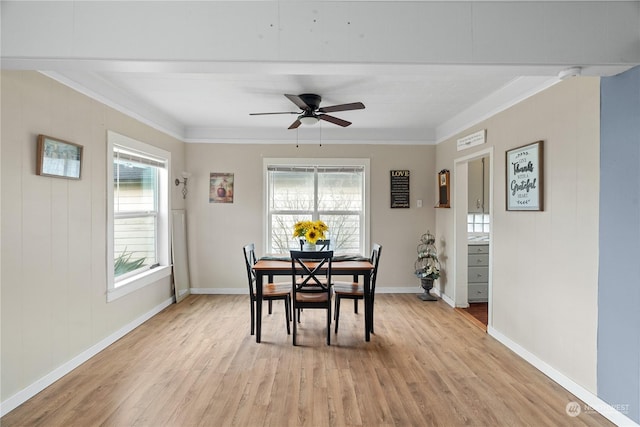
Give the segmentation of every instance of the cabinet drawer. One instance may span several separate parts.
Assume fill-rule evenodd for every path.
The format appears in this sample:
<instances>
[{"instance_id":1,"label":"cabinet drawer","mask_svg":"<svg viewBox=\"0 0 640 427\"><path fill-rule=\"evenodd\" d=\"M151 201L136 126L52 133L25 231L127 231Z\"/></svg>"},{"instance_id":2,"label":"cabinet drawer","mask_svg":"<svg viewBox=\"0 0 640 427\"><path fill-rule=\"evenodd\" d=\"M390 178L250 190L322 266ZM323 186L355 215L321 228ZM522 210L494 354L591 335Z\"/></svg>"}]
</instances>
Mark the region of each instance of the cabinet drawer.
<instances>
[{"instance_id":1,"label":"cabinet drawer","mask_svg":"<svg viewBox=\"0 0 640 427\"><path fill-rule=\"evenodd\" d=\"M468 302L488 302L488 285L485 283L479 283L477 284L470 284L468 288Z\"/></svg>"},{"instance_id":2,"label":"cabinet drawer","mask_svg":"<svg viewBox=\"0 0 640 427\"><path fill-rule=\"evenodd\" d=\"M484 266L488 266L488 259L489 255L487 254L470 254L468 258L468 267Z\"/></svg>"},{"instance_id":3,"label":"cabinet drawer","mask_svg":"<svg viewBox=\"0 0 640 427\"><path fill-rule=\"evenodd\" d=\"M485 265L485 267L469 267L468 272L468 283L488 283L488 269Z\"/></svg>"},{"instance_id":4,"label":"cabinet drawer","mask_svg":"<svg viewBox=\"0 0 640 427\"><path fill-rule=\"evenodd\" d=\"M488 254L489 252L489 245L468 245L468 251L469 255L474 254Z\"/></svg>"}]
</instances>

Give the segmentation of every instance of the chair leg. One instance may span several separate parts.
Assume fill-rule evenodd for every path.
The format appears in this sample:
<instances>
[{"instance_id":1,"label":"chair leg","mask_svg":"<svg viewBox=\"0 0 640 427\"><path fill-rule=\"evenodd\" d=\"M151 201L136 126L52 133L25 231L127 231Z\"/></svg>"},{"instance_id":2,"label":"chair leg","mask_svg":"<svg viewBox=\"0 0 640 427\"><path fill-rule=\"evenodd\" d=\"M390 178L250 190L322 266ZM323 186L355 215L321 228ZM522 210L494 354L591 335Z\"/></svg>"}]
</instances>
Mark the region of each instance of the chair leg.
<instances>
[{"instance_id":1,"label":"chair leg","mask_svg":"<svg viewBox=\"0 0 640 427\"><path fill-rule=\"evenodd\" d=\"M338 329L339 318L340 306L340 302L341 298L338 296L336 296L335 311L335 332L337 335Z\"/></svg>"},{"instance_id":2,"label":"chair leg","mask_svg":"<svg viewBox=\"0 0 640 427\"><path fill-rule=\"evenodd\" d=\"M327 345L330 346L330 339L331 333L330 334L331 327L330 329L331 321L331 302L329 299L327 310Z\"/></svg>"},{"instance_id":3,"label":"chair leg","mask_svg":"<svg viewBox=\"0 0 640 427\"><path fill-rule=\"evenodd\" d=\"M297 327L296 314L296 310L294 307L293 312L293 331L292 342L295 347L297 345L296 340Z\"/></svg>"},{"instance_id":4,"label":"chair leg","mask_svg":"<svg viewBox=\"0 0 640 427\"><path fill-rule=\"evenodd\" d=\"M358 299L354 299L354 313L357 314L358 314Z\"/></svg>"},{"instance_id":5,"label":"chair leg","mask_svg":"<svg viewBox=\"0 0 640 427\"><path fill-rule=\"evenodd\" d=\"M288 297L284 299L285 310L285 314L287 330L287 334L290 335L290 319L289 315L290 311L290 306L289 308L290 302L289 297Z\"/></svg>"},{"instance_id":6,"label":"chair leg","mask_svg":"<svg viewBox=\"0 0 640 427\"><path fill-rule=\"evenodd\" d=\"M252 298L251 300L251 335L254 335L255 333L255 302Z\"/></svg>"},{"instance_id":7,"label":"chair leg","mask_svg":"<svg viewBox=\"0 0 640 427\"><path fill-rule=\"evenodd\" d=\"M374 307L373 300L371 301L370 320L370 333L374 333Z\"/></svg>"},{"instance_id":8,"label":"chair leg","mask_svg":"<svg viewBox=\"0 0 640 427\"><path fill-rule=\"evenodd\" d=\"M272 314L272 301L271 298L268 302L268 314Z\"/></svg>"}]
</instances>

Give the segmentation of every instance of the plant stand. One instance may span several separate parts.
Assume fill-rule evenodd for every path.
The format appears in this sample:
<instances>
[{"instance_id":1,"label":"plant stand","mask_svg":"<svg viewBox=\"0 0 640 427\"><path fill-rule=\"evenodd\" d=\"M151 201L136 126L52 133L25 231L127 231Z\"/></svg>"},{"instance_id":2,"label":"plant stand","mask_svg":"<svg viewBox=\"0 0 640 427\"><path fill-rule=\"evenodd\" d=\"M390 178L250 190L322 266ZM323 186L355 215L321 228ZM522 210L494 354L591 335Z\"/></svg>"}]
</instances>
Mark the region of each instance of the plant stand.
<instances>
[{"instance_id":1,"label":"plant stand","mask_svg":"<svg viewBox=\"0 0 640 427\"><path fill-rule=\"evenodd\" d=\"M421 280L421 286L424 290L423 294L418 295L418 299L419 298L424 301L436 301L439 299L438 298L430 294L430 290L433 288L434 280L429 278L424 278L422 279Z\"/></svg>"}]
</instances>

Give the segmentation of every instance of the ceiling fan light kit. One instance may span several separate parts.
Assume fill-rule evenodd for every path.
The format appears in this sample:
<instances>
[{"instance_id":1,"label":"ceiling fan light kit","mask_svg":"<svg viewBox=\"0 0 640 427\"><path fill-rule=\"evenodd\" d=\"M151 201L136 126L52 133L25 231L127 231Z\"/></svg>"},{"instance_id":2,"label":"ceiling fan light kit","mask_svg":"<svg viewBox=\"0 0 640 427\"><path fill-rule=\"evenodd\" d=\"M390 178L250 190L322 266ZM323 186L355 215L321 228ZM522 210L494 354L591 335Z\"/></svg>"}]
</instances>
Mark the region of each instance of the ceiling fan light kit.
<instances>
[{"instance_id":1,"label":"ceiling fan light kit","mask_svg":"<svg viewBox=\"0 0 640 427\"><path fill-rule=\"evenodd\" d=\"M342 127L347 127L353 123L333 116L325 113L362 109L366 108L362 102L335 105L326 107L320 107L321 96L314 94L302 94L298 95L284 94L287 98L302 110L301 112L284 112L262 113L250 113L250 115L288 114L297 114L298 118L287 129L297 129L301 124L312 125L316 123L320 120L324 120Z\"/></svg>"},{"instance_id":2,"label":"ceiling fan light kit","mask_svg":"<svg viewBox=\"0 0 640 427\"><path fill-rule=\"evenodd\" d=\"M298 116L298 119L302 124L307 125L312 125L316 124L319 120L320 119L316 116L310 115L303 115L305 114Z\"/></svg>"}]
</instances>

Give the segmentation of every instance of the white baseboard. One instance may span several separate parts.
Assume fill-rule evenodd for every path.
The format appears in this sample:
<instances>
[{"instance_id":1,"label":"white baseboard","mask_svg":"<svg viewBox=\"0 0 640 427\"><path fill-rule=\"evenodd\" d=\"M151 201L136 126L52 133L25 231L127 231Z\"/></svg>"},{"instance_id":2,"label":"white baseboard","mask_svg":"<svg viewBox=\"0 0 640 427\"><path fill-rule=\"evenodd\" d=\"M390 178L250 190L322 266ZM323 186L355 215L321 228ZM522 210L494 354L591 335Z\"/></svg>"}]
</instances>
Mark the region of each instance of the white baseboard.
<instances>
[{"instance_id":1,"label":"white baseboard","mask_svg":"<svg viewBox=\"0 0 640 427\"><path fill-rule=\"evenodd\" d=\"M640 425L618 411L589 391L576 383L554 368L543 361L533 354L492 327L490 325L487 329L487 333L514 352L554 381L588 405L588 409L596 411L612 422L619 426L638 426Z\"/></svg>"},{"instance_id":2,"label":"white baseboard","mask_svg":"<svg viewBox=\"0 0 640 427\"><path fill-rule=\"evenodd\" d=\"M446 303L450 306L454 308L455 308L455 302L448 295L444 294L438 289L434 287L433 289L432 287L432 292L438 296Z\"/></svg>"},{"instance_id":3,"label":"white baseboard","mask_svg":"<svg viewBox=\"0 0 640 427\"><path fill-rule=\"evenodd\" d=\"M389 293L406 294L406 293L422 294L423 290L420 286L400 287L380 287L376 286L376 294Z\"/></svg>"},{"instance_id":4,"label":"white baseboard","mask_svg":"<svg viewBox=\"0 0 640 427\"><path fill-rule=\"evenodd\" d=\"M5 415L25 402L91 358L161 311L165 308L173 303L174 299L170 298L118 330L57 368L19 392L0 403L0 417Z\"/></svg>"},{"instance_id":5,"label":"white baseboard","mask_svg":"<svg viewBox=\"0 0 640 427\"><path fill-rule=\"evenodd\" d=\"M244 288L190 288L191 294L200 295L234 295L249 294L248 287Z\"/></svg>"}]
</instances>

